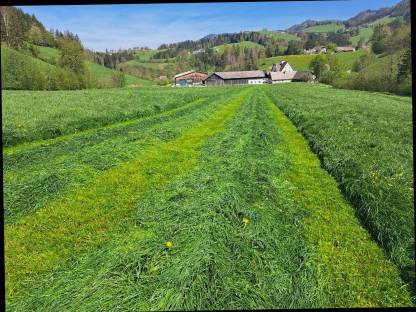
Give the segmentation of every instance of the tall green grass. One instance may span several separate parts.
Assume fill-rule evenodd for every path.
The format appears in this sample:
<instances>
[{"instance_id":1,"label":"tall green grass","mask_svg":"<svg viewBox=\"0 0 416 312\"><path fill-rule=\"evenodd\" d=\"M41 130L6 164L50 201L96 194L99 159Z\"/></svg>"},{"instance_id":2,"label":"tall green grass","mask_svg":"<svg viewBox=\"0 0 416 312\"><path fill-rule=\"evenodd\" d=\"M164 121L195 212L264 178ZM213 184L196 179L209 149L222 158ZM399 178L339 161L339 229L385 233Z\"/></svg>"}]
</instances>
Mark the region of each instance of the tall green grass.
<instances>
[{"instance_id":1,"label":"tall green grass","mask_svg":"<svg viewBox=\"0 0 416 312\"><path fill-rule=\"evenodd\" d=\"M305 135L314 151L318 154L325 169L335 177L347 199L353 204L362 223L400 269L405 280L414 290L414 213L412 116L411 98L360 91L340 90L321 85L292 84L268 87L268 93L275 102Z\"/></svg>"},{"instance_id":2,"label":"tall green grass","mask_svg":"<svg viewBox=\"0 0 416 312\"><path fill-rule=\"evenodd\" d=\"M19 294L8 293L8 310L180 310L389 306L407 306L411 304L409 295L402 283L397 270L386 258L355 218L353 210L343 199L334 181L319 165L319 161L293 126L263 93L267 88L221 88L225 94L236 89L229 100L212 100L216 111L206 109L203 120L174 140L150 148L137 159L102 174L92 183L69 196L54 209L48 207L6 229L6 269L13 273L8 282L20 281ZM66 232L59 225L67 210L77 211L66 225L77 230L67 236L53 235ZM48 237L39 245L31 239L35 228L41 230L39 237ZM84 250L70 244L73 235L85 238L79 241ZM19 241L30 251L22 254L15 250ZM89 228L86 219L92 209L99 214L89 221L93 226ZM65 261L51 260L52 256L66 253ZM46 265L38 261L46 250L49 257ZM30 278L23 279L21 274L26 271ZM173 247L167 249L166 242L172 242Z\"/></svg>"},{"instance_id":3,"label":"tall green grass","mask_svg":"<svg viewBox=\"0 0 416 312\"><path fill-rule=\"evenodd\" d=\"M208 116L206 111L201 114L204 120L193 127L185 124L186 131L178 138L165 143L154 144L141 155L132 159L93 178L84 186L75 189L58 200L49 202L35 213L27 215L5 228L6 246L7 295L11 297L19 296L24 293L24 284L43 272L53 269L66 260L74 260L88 247L103 243L114 233L121 230L127 226L131 226L131 221L134 216L133 204L144 193L150 189L162 186L172 178L191 169L196 164L199 146L208 138L221 130L225 121L230 117L239 105L244 94L237 97L231 97L224 103L219 100L222 107Z\"/></svg>"},{"instance_id":4,"label":"tall green grass","mask_svg":"<svg viewBox=\"0 0 416 312\"><path fill-rule=\"evenodd\" d=\"M3 123L2 130L3 146L10 146L39 139L46 139L68 134L127 120L134 118L139 118L152 115L173 108L190 101L218 93L220 90L211 90L207 92L197 88L193 89L170 89L158 88L156 93L154 89L106 90L60 91L51 92L33 91L2 91L2 121Z\"/></svg>"}]
</instances>

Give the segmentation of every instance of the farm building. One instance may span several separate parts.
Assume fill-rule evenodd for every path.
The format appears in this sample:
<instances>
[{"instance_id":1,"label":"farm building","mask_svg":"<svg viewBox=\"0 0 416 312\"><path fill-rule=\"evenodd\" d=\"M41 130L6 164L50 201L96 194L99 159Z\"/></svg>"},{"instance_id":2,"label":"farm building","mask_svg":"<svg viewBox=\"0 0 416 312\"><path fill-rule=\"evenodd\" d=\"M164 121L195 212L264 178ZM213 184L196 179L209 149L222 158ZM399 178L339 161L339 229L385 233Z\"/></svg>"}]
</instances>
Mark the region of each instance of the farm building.
<instances>
[{"instance_id":1,"label":"farm building","mask_svg":"<svg viewBox=\"0 0 416 312\"><path fill-rule=\"evenodd\" d=\"M192 52L194 54L204 53L205 51L205 49L199 49Z\"/></svg>"},{"instance_id":2,"label":"farm building","mask_svg":"<svg viewBox=\"0 0 416 312\"><path fill-rule=\"evenodd\" d=\"M316 47L309 49L304 49L304 53L307 54L325 53L327 52L327 51L325 46L316 46Z\"/></svg>"},{"instance_id":3,"label":"farm building","mask_svg":"<svg viewBox=\"0 0 416 312\"><path fill-rule=\"evenodd\" d=\"M316 77L307 72L293 71L289 71L291 72L270 72L269 74L270 82L274 84L276 83L295 82L302 82L313 81Z\"/></svg>"},{"instance_id":4,"label":"farm building","mask_svg":"<svg viewBox=\"0 0 416 312\"><path fill-rule=\"evenodd\" d=\"M346 47L337 47L335 48L335 52L354 52L355 50L355 48L348 46Z\"/></svg>"},{"instance_id":5,"label":"farm building","mask_svg":"<svg viewBox=\"0 0 416 312\"><path fill-rule=\"evenodd\" d=\"M174 82L175 86L187 86L200 85L204 82L203 81L207 76L207 74L205 73L192 70L193 71L189 71L178 74L174 76Z\"/></svg>"},{"instance_id":6,"label":"farm building","mask_svg":"<svg viewBox=\"0 0 416 312\"><path fill-rule=\"evenodd\" d=\"M268 82L268 78L264 71L256 70L254 71L242 71L220 72L216 72L212 73L207 77L206 77L204 81L205 85L213 85L236 84L263 84Z\"/></svg>"},{"instance_id":7,"label":"farm building","mask_svg":"<svg viewBox=\"0 0 416 312\"><path fill-rule=\"evenodd\" d=\"M272 67L271 72L268 73L268 76L271 83L282 83L286 82L307 81L313 81L316 77L307 72L303 72L295 71L293 69L287 61L282 61L278 64L273 64Z\"/></svg>"}]
</instances>

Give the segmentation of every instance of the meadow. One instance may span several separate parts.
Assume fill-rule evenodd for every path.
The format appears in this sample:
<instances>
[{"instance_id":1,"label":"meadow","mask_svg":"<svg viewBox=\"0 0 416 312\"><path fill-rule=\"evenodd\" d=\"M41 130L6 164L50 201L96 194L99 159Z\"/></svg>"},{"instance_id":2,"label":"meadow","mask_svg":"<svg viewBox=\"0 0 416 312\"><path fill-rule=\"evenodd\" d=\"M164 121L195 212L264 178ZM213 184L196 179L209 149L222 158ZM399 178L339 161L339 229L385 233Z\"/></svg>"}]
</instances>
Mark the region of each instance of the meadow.
<instances>
[{"instance_id":1,"label":"meadow","mask_svg":"<svg viewBox=\"0 0 416 312\"><path fill-rule=\"evenodd\" d=\"M335 32L339 30L343 30L345 29L345 25L340 23L341 24L335 23L327 23L329 24L318 25L305 28L303 31L306 32L322 33Z\"/></svg>"},{"instance_id":2,"label":"meadow","mask_svg":"<svg viewBox=\"0 0 416 312\"><path fill-rule=\"evenodd\" d=\"M101 87L112 87L112 69L106 67L91 61L86 60L86 65L91 77L96 84ZM48 63L55 64L59 59L60 53L58 49L48 47L36 46L39 52L38 57ZM152 81L144 79L139 78L125 73L126 85L135 85L144 86L153 85Z\"/></svg>"},{"instance_id":3,"label":"meadow","mask_svg":"<svg viewBox=\"0 0 416 312\"><path fill-rule=\"evenodd\" d=\"M298 83L287 85L211 88L157 88L47 92L41 91L3 91L3 149L6 286L6 303L9 311L150 310L239 309L270 308L412 306L412 293L402 270L411 256L401 249L408 247L413 211L412 170L411 99L369 92L337 90L325 86ZM385 243L386 235L394 240Z\"/></svg>"},{"instance_id":4,"label":"meadow","mask_svg":"<svg viewBox=\"0 0 416 312\"><path fill-rule=\"evenodd\" d=\"M270 70L274 63L278 63L283 60L289 62L294 70L305 71L309 71L309 65L312 60L317 54L303 54L301 55L285 55L259 59L259 69L264 70ZM335 55L343 69L350 70L354 62L359 59L359 57L365 53L365 50L362 49L354 52L340 53L336 53Z\"/></svg>"}]
</instances>

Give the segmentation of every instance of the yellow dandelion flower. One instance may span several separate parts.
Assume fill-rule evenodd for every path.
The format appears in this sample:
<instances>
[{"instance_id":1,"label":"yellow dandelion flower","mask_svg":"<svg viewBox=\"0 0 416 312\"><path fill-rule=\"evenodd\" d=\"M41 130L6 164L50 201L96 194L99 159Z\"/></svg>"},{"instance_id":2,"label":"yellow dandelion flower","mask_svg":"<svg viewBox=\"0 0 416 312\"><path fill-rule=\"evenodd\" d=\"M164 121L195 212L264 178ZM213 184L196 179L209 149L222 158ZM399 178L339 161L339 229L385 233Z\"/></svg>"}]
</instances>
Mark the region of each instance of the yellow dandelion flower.
<instances>
[{"instance_id":1,"label":"yellow dandelion flower","mask_svg":"<svg viewBox=\"0 0 416 312\"><path fill-rule=\"evenodd\" d=\"M168 249L172 249L173 247L173 242L171 241L167 241L169 242L165 242L167 243L165 244Z\"/></svg>"},{"instance_id":2,"label":"yellow dandelion flower","mask_svg":"<svg viewBox=\"0 0 416 312\"><path fill-rule=\"evenodd\" d=\"M249 224L250 220L246 217L245 216L242 220L242 221L244 224L245 225Z\"/></svg>"},{"instance_id":3,"label":"yellow dandelion flower","mask_svg":"<svg viewBox=\"0 0 416 312\"><path fill-rule=\"evenodd\" d=\"M159 267L157 266L152 266L151 271L153 273L157 272L159 269Z\"/></svg>"}]
</instances>

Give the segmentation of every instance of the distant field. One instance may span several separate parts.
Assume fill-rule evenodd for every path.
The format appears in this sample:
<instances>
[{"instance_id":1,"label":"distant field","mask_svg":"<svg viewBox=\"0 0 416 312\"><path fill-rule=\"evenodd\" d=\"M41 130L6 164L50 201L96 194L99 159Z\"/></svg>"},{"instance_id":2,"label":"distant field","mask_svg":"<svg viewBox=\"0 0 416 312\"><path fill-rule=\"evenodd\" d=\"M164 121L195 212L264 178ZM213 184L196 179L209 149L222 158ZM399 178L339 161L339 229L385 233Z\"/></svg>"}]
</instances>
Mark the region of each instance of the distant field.
<instances>
[{"instance_id":1,"label":"distant field","mask_svg":"<svg viewBox=\"0 0 416 312\"><path fill-rule=\"evenodd\" d=\"M288 61L292 67L296 70L302 71L309 70L309 65L311 61L316 55L283 55L269 58L261 59L259 61L259 68L265 70L270 70L273 63L278 63L283 60ZM359 58L359 56L366 52L363 50L359 50L355 52L341 53L337 53L336 56L339 60L343 67L347 70L351 69L352 64Z\"/></svg>"},{"instance_id":2,"label":"distant field","mask_svg":"<svg viewBox=\"0 0 416 312\"><path fill-rule=\"evenodd\" d=\"M135 57L136 56L138 60L143 61L147 61L159 50L150 50L148 51L139 51L135 53Z\"/></svg>"},{"instance_id":3,"label":"distant field","mask_svg":"<svg viewBox=\"0 0 416 312\"><path fill-rule=\"evenodd\" d=\"M236 46L242 49L247 48L255 48L264 49L264 46L254 42L248 41L241 41L243 42L234 43L224 44L217 46L216 46L211 49L217 50L215 51L221 52L225 50L226 48L230 48Z\"/></svg>"},{"instance_id":4,"label":"distant field","mask_svg":"<svg viewBox=\"0 0 416 312\"><path fill-rule=\"evenodd\" d=\"M345 29L345 25L344 24L328 23L330 24L319 25L308 27L304 29L302 30L306 32L327 33L330 32L335 32L339 30L343 30Z\"/></svg>"},{"instance_id":5,"label":"distant field","mask_svg":"<svg viewBox=\"0 0 416 312\"><path fill-rule=\"evenodd\" d=\"M381 307L412 306L411 296L399 273L410 271L407 247L411 240L413 214L411 98L365 92L338 90L319 84L294 83L279 85L190 88L160 88L66 91L3 91L3 179L4 189L6 301L8 311L111 311L200 310L326 307Z\"/></svg>"},{"instance_id":6,"label":"distant field","mask_svg":"<svg viewBox=\"0 0 416 312\"><path fill-rule=\"evenodd\" d=\"M165 69L165 68L173 65L172 63L166 62L143 62L135 60L131 60L126 62L121 63L123 67L124 66L129 66L137 68L144 68L161 69Z\"/></svg>"},{"instance_id":7,"label":"distant field","mask_svg":"<svg viewBox=\"0 0 416 312\"><path fill-rule=\"evenodd\" d=\"M275 39L280 39L288 41L295 40L300 40L301 38L297 36L286 32L282 32L265 30L261 30L260 33L264 35L267 35Z\"/></svg>"}]
</instances>

